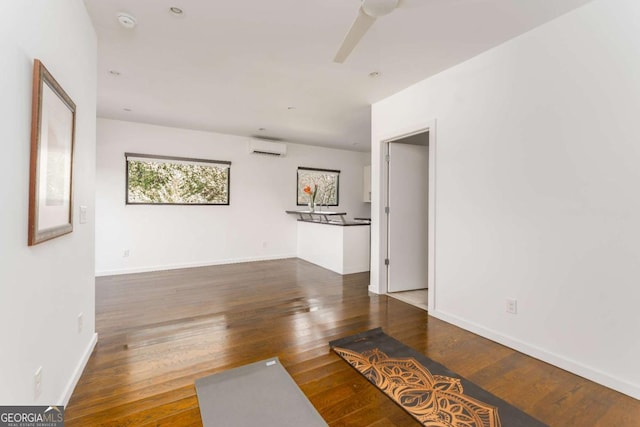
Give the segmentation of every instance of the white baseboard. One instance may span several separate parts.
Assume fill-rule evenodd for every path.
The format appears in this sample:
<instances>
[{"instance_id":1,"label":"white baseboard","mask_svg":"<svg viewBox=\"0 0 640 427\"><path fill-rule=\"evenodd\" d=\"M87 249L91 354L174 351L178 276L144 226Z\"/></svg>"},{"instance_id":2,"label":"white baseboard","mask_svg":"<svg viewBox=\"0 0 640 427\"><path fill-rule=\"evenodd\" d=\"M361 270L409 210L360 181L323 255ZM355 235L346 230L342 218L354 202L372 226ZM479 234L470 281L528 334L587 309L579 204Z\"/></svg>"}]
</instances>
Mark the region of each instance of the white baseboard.
<instances>
[{"instance_id":1,"label":"white baseboard","mask_svg":"<svg viewBox=\"0 0 640 427\"><path fill-rule=\"evenodd\" d=\"M98 338L98 334L94 333L85 351L66 387L61 398L59 400L59 405L62 406L67 406L67 405L76 386L97 343Z\"/></svg>"},{"instance_id":2,"label":"white baseboard","mask_svg":"<svg viewBox=\"0 0 640 427\"><path fill-rule=\"evenodd\" d=\"M636 399L640 399L640 386L629 382L623 379L614 377L601 371L585 365L576 361L499 333L490 329L485 328L475 323L466 320L457 316L436 310L429 310L429 315L434 317L516 350L597 383L632 397Z\"/></svg>"},{"instance_id":3,"label":"white baseboard","mask_svg":"<svg viewBox=\"0 0 640 427\"><path fill-rule=\"evenodd\" d=\"M281 259L294 258L298 256L294 253L292 254L284 254L268 256L253 257L217 260L201 262L161 265L120 269L96 271L96 277L104 276L128 274L158 271L170 270L188 268L203 267L216 265L231 264L246 262L264 261Z\"/></svg>"}]
</instances>

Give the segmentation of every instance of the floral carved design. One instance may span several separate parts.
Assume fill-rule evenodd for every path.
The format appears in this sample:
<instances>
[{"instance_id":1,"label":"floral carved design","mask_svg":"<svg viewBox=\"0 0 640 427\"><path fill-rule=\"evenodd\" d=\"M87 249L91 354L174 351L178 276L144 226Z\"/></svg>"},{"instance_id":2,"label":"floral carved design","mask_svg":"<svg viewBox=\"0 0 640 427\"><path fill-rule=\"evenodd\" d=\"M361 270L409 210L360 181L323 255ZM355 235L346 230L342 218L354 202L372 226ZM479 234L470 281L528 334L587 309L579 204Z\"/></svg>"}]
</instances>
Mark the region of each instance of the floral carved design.
<instances>
[{"instance_id":1,"label":"floral carved design","mask_svg":"<svg viewBox=\"0 0 640 427\"><path fill-rule=\"evenodd\" d=\"M334 351L343 358L386 394L399 404L425 426L432 427L501 427L497 409L465 394L459 379L433 374L413 358L390 358L380 350L375 349L361 353L335 347Z\"/></svg>"}]
</instances>

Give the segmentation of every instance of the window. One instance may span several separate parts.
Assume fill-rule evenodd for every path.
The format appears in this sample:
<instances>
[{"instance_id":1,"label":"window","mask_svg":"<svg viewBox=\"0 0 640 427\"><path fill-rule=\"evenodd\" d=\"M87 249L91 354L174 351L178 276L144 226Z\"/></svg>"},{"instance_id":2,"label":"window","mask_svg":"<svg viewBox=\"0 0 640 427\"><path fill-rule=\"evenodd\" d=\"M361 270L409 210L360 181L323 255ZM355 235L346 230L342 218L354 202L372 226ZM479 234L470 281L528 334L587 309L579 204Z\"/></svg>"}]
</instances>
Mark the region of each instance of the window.
<instances>
[{"instance_id":1,"label":"window","mask_svg":"<svg viewBox=\"0 0 640 427\"><path fill-rule=\"evenodd\" d=\"M143 154L125 153L126 163L126 204L225 205L229 205L230 162L213 160L175 157Z\"/></svg>"},{"instance_id":2,"label":"window","mask_svg":"<svg viewBox=\"0 0 640 427\"><path fill-rule=\"evenodd\" d=\"M340 170L329 170L304 167L298 167L297 174L297 205L306 205L309 201L309 197L304 191L305 186L309 185L312 191L316 191L315 200L315 204L319 205L334 206L338 206L339 202L339 180Z\"/></svg>"}]
</instances>

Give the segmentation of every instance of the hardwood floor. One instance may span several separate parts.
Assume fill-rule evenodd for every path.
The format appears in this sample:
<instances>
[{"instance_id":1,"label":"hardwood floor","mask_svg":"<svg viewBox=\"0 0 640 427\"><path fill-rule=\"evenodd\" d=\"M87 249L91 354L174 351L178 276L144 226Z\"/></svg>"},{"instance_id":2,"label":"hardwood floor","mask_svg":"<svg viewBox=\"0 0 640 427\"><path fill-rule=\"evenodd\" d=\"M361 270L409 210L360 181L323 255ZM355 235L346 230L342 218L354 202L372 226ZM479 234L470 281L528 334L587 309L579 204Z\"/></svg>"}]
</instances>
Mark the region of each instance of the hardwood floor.
<instances>
[{"instance_id":1,"label":"hardwood floor","mask_svg":"<svg viewBox=\"0 0 640 427\"><path fill-rule=\"evenodd\" d=\"M276 355L330 426L410 426L418 424L346 363L329 350L327 341L379 326L391 335L551 426L639 426L640 402L621 394L428 316L425 311L387 296L367 293L368 273L342 276L297 259L280 260L98 278L96 286L96 325L99 341L66 409L65 426L201 426L194 384L195 379L220 371Z\"/></svg>"}]
</instances>

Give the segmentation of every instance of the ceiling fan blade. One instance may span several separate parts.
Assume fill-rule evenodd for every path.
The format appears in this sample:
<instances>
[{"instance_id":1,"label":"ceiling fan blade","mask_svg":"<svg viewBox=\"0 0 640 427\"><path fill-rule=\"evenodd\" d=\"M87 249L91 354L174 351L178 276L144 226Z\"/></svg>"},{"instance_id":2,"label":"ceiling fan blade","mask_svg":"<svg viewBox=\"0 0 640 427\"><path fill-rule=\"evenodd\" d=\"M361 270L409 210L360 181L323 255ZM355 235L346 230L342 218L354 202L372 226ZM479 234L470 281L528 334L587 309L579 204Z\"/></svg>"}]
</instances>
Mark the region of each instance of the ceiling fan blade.
<instances>
[{"instance_id":1,"label":"ceiling fan blade","mask_svg":"<svg viewBox=\"0 0 640 427\"><path fill-rule=\"evenodd\" d=\"M376 20L377 19L368 15L360 8L358 15L344 39L334 59L334 62L339 63L343 63L353 50L360 40Z\"/></svg>"}]
</instances>

